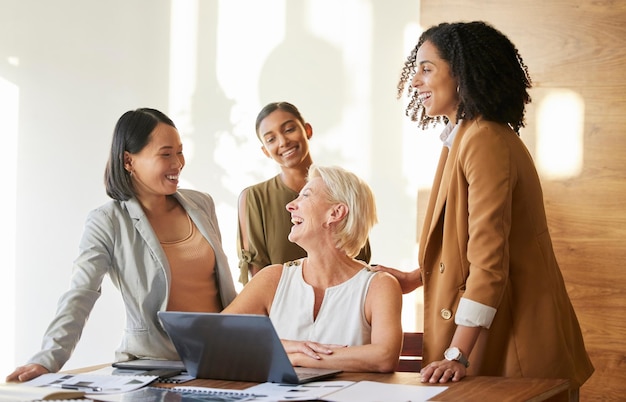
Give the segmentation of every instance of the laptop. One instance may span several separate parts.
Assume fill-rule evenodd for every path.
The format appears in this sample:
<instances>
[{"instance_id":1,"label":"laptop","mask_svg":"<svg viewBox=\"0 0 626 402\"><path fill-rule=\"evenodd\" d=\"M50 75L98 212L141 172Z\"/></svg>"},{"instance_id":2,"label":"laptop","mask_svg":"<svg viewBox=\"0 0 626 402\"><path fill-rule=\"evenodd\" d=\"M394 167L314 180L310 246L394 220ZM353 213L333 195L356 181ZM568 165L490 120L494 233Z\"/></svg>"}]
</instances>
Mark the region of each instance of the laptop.
<instances>
[{"instance_id":1,"label":"laptop","mask_svg":"<svg viewBox=\"0 0 626 402\"><path fill-rule=\"evenodd\" d=\"M113 367L122 369L139 370L177 370L181 372L186 370L182 361L178 360L165 360L143 359L136 359L132 360L115 362L112 365Z\"/></svg>"},{"instance_id":2,"label":"laptop","mask_svg":"<svg viewBox=\"0 0 626 402\"><path fill-rule=\"evenodd\" d=\"M173 343L189 375L202 379L217 379L237 381L266 382L300 384L332 377L342 370L293 367L269 317L260 315L181 312L159 311L158 315L165 329Z\"/></svg>"}]
</instances>

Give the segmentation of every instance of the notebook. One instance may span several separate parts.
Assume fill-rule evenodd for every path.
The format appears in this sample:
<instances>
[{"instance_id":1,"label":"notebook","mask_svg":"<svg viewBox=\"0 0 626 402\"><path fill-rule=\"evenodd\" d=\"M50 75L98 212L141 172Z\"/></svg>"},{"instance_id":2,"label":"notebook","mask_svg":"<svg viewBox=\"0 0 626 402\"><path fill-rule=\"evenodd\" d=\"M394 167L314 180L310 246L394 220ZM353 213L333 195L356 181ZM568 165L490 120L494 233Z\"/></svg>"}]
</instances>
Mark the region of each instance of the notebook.
<instances>
[{"instance_id":1,"label":"notebook","mask_svg":"<svg viewBox=\"0 0 626 402\"><path fill-rule=\"evenodd\" d=\"M162 312L158 315L174 345L189 374L197 378L206 379L219 379L236 381L269 382L296 384L309 382L331 377L341 372L342 370L293 367L269 317L260 315L178 312Z\"/></svg>"},{"instance_id":2,"label":"notebook","mask_svg":"<svg viewBox=\"0 0 626 402\"><path fill-rule=\"evenodd\" d=\"M85 394L85 392L78 390L73 390L60 388L26 385L23 383L4 383L0 385L0 401L7 402L45 400L68 400L81 399Z\"/></svg>"},{"instance_id":3,"label":"notebook","mask_svg":"<svg viewBox=\"0 0 626 402\"><path fill-rule=\"evenodd\" d=\"M249 401L255 399L256 395L249 392L231 389L222 389L198 387L185 390L174 388L145 387L138 390L120 395L116 395L115 402L150 402L154 401L165 402L200 402L209 401L213 402L217 401L222 402ZM99 395L98 399L107 400L108 398L101 398Z\"/></svg>"}]
</instances>

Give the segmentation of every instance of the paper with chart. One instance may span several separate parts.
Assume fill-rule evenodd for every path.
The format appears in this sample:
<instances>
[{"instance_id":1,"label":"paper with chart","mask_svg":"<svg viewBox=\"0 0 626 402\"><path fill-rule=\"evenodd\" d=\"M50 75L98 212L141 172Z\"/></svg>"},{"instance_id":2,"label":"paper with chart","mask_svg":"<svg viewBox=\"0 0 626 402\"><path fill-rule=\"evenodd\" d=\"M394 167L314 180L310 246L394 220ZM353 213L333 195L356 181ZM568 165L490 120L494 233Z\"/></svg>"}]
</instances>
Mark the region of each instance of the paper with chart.
<instances>
[{"instance_id":1,"label":"paper with chart","mask_svg":"<svg viewBox=\"0 0 626 402\"><path fill-rule=\"evenodd\" d=\"M352 381L318 381L302 384L285 384L266 382L248 388L244 391L257 395L253 401L305 401L318 400L327 395L350 386L355 383Z\"/></svg>"},{"instance_id":2,"label":"paper with chart","mask_svg":"<svg viewBox=\"0 0 626 402\"><path fill-rule=\"evenodd\" d=\"M329 402L351 402L355 401L364 402L420 402L427 401L447 389L447 386L436 386L428 384L420 385L415 385L397 384L368 381L360 381L350 386L342 389L336 392L324 396L323 400Z\"/></svg>"},{"instance_id":3,"label":"paper with chart","mask_svg":"<svg viewBox=\"0 0 626 402\"><path fill-rule=\"evenodd\" d=\"M148 385L158 378L157 376L127 376L107 375L85 374L75 374L47 373L25 383L26 386L49 387L62 389L83 391L88 395L115 393L122 393L132 391Z\"/></svg>"}]
</instances>

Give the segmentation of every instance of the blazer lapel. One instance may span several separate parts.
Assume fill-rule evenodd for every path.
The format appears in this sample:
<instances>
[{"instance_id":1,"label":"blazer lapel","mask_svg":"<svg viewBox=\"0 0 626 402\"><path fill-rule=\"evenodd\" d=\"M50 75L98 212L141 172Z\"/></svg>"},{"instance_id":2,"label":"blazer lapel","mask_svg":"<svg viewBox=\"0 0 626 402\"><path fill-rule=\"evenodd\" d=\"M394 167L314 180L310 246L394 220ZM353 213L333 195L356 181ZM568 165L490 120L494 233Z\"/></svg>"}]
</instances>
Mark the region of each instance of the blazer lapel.
<instances>
[{"instance_id":1,"label":"blazer lapel","mask_svg":"<svg viewBox=\"0 0 626 402\"><path fill-rule=\"evenodd\" d=\"M431 189L428 205L425 215L422 229L420 237L419 255L418 259L421 265L424 263L424 259L427 241L430 237L436 225L436 220L434 217L440 215L435 213L436 208L432 207L438 203L437 202L443 174L449 152L448 148L444 146L442 149L438 165Z\"/></svg>"},{"instance_id":2,"label":"blazer lapel","mask_svg":"<svg viewBox=\"0 0 626 402\"><path fill-rule=\"evenodd\" d=\"M438 224L442 219L446 203L452 175L456 164L460 140L468 126L467 122L462 121L455 136L451 149L443 147L432 188L427 211L425 216L423 229L420 238L419 259L420 263L424 263L428 245Z\"/></svg>"},{"instance_id":3,"label":"blazer lapel","mask_svg":"<svg viewBox=\"0 0 626 402\"><path fill-rule=\"evenodd\" d=\"M137 232L147 245L154 260L157 261L166 276L167 282L169 283L171 279L169 269L169 264L160 243L141 206L136 198L132 198L125 202L127 210L128 209L130 217L134 220L134 225Z\"/></svg>"}]
</instances>

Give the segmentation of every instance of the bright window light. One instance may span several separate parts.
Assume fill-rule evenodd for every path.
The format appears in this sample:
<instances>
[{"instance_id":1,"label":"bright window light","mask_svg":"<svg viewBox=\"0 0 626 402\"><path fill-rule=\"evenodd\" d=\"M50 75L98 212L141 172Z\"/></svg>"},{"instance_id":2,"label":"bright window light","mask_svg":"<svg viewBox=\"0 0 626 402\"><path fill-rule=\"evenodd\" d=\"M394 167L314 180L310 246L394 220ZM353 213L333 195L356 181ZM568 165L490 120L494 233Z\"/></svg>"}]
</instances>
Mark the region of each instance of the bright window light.
<instances>
[{"instance_id":1,"label":"bright window light","mask_svg":"<svg viewBox=\"0 0 626 402\"><path fill-rule=\"evenodd\" d=\"M6 151L0 159L0 170L3 176L3 206L0 210L0 253L4 259L0 269L2 277L0 284L0 303L4 308L4 322L10 324L0 334L0 370L4 373L10 373L15 367L14 347L15 343L15 314L16 246L15 239L16 235L17 175L17 142L18 124L19 90L16 85L0 77L0 121L2 121L2 141Z\"/></svg>"},{"instance_id":2,"label":"bright window light","mask_svg":"<svg viewBox=\"0 0 626 402\"><path fill-rule=\"evenodd\" d=\"M581 96L572 90L564 89L553 89L540 101L537 111L537 134L536 157L538 169L542 176L551 179L566 179L579 175L582 169L584 137L583 138L584 122L584 102Z\"/></svg>"}]
</instances>

